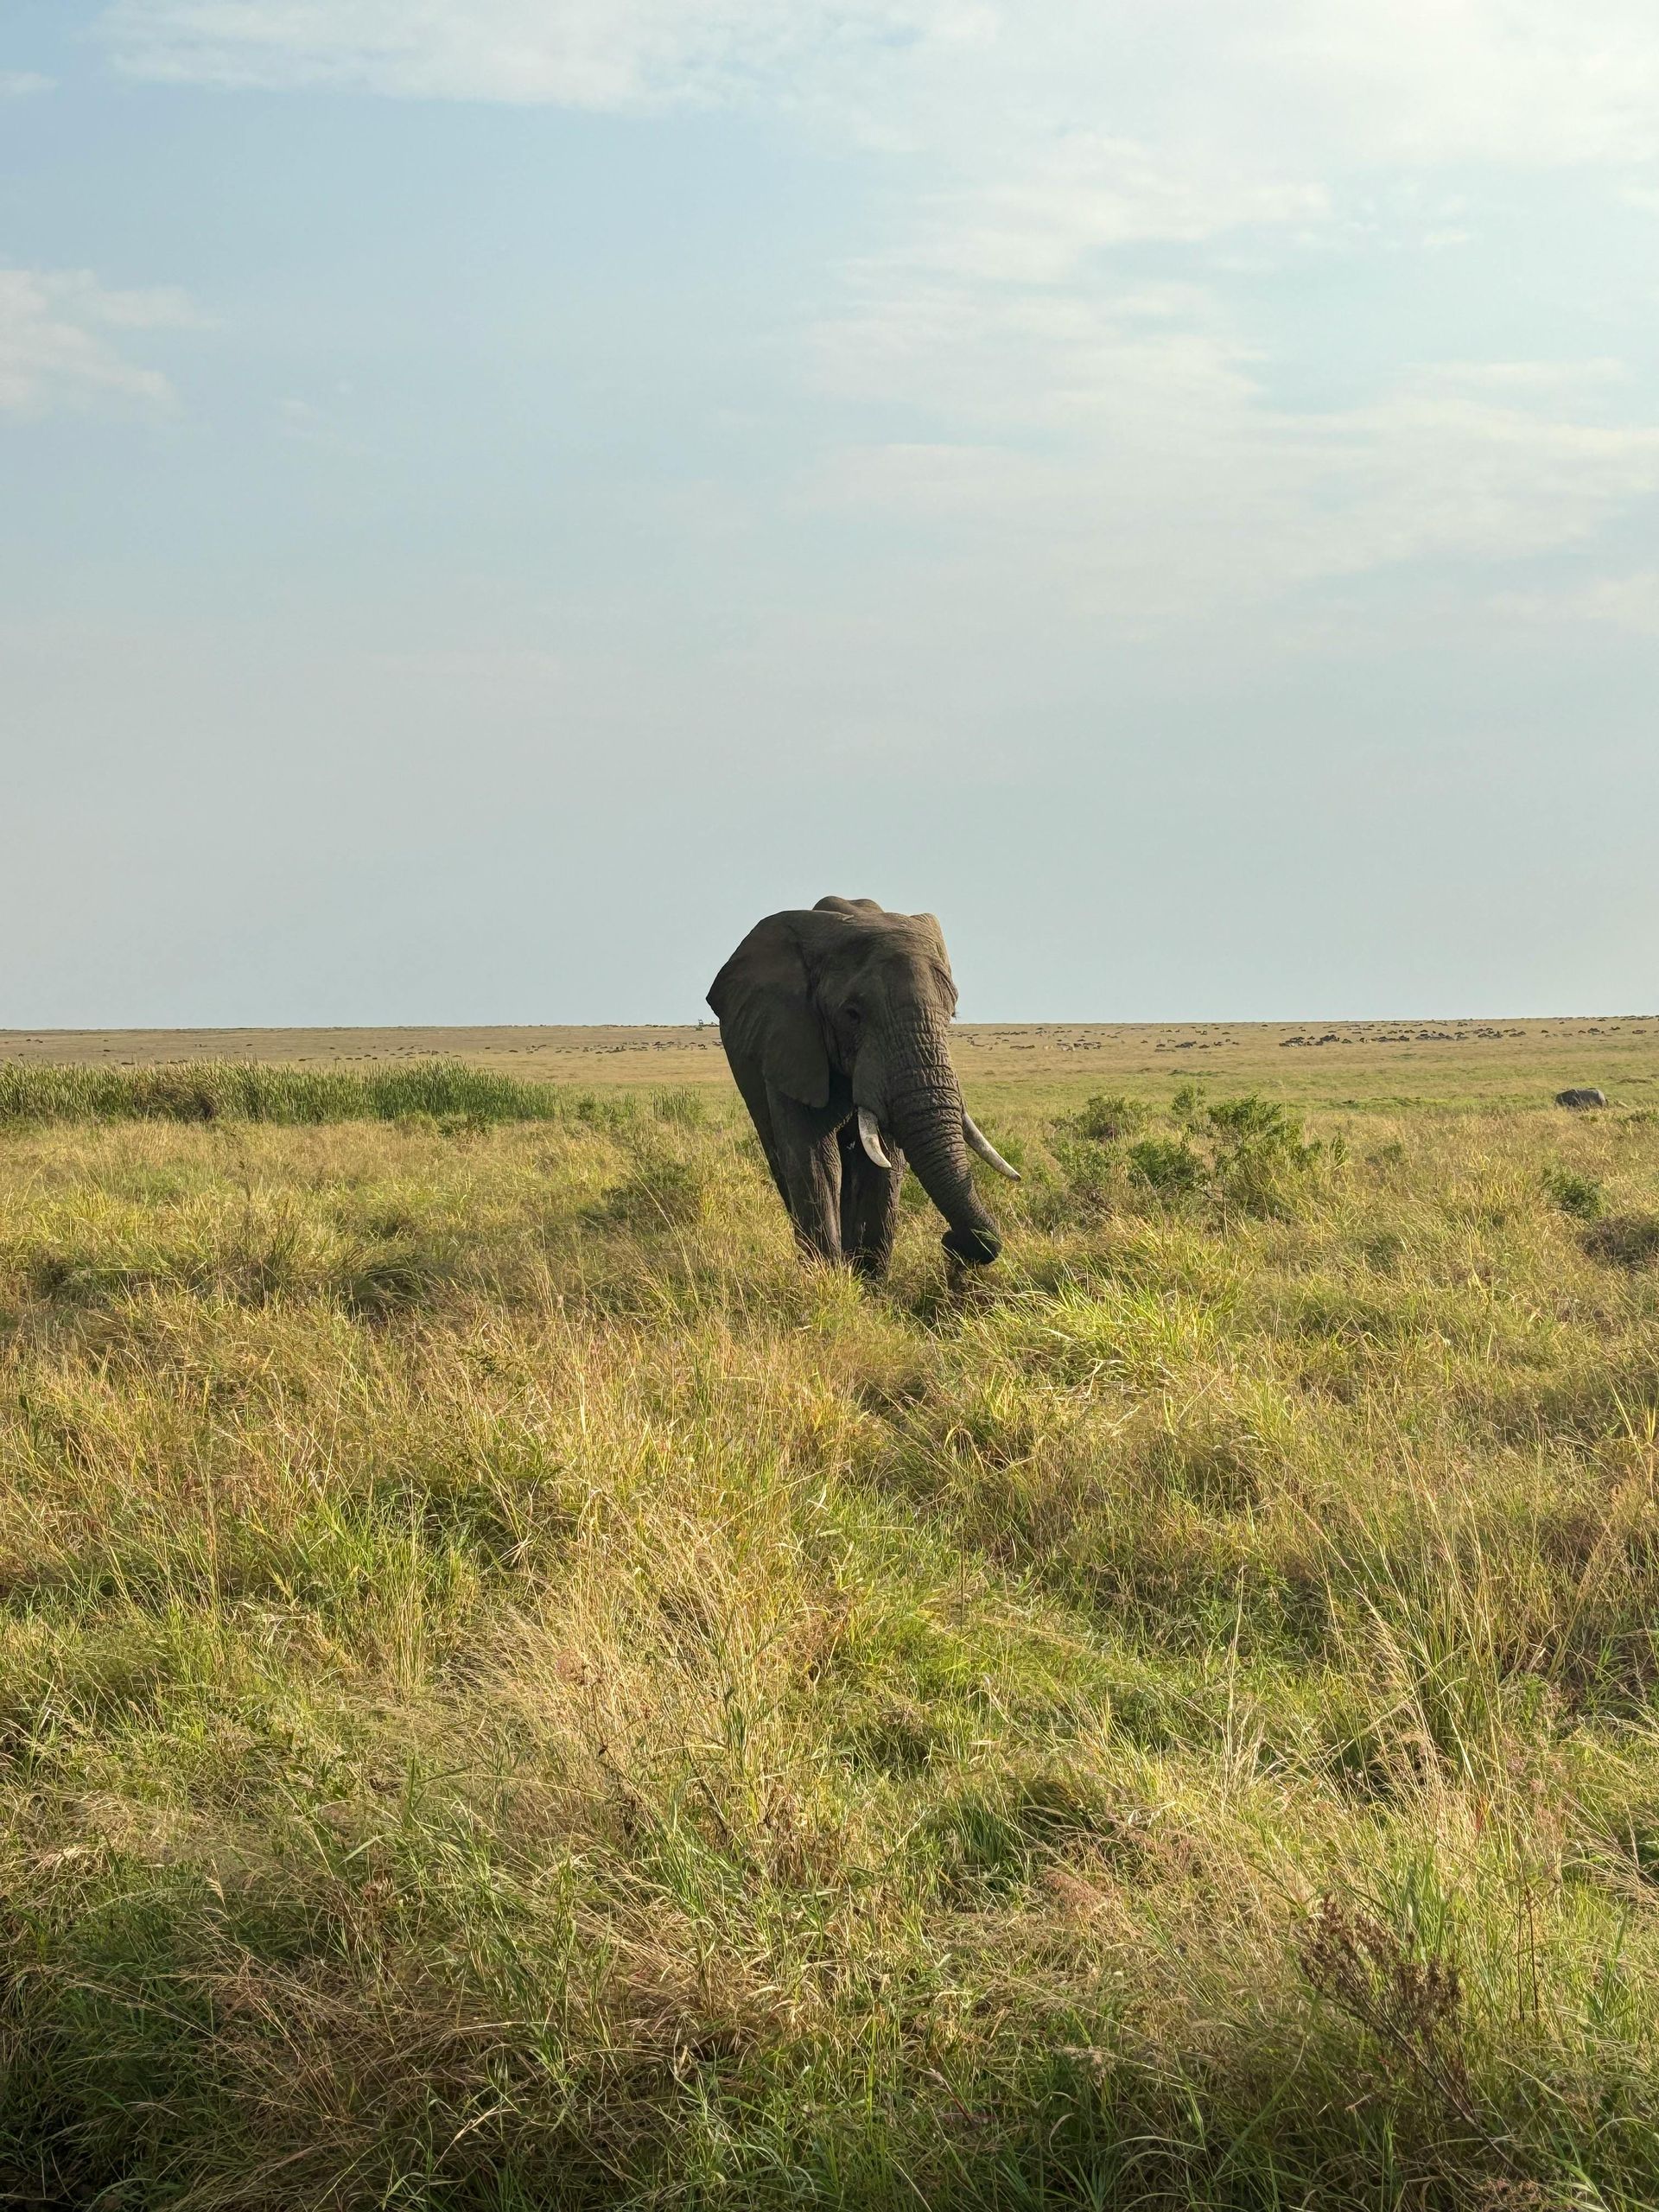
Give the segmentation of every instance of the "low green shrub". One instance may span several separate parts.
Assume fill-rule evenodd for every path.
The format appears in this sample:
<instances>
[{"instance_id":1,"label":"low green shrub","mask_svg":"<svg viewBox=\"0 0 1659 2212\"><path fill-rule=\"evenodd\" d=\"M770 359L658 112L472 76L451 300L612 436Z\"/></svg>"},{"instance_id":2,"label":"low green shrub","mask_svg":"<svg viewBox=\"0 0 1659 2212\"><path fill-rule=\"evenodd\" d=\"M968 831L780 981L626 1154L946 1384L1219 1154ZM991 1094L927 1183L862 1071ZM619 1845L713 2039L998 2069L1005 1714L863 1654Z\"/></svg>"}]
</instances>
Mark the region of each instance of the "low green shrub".
<instances>
[{"instance_id":1,"label":"low green shrub","mask_svg":"<svg viewBox=\"0 0 1659 2212\"><path fill-rule=\"evenodd\" d=\"M1116 1148L1087 1138L1060 1136L1052 1141L1053 1156L1062 1175L1064 1203L1093 1218L1106 1213L1124 1192L1126 1179L1124 1156Z\"/></svg>"},{"instance_id":2,"label":"low green shrub","mask_svg":"<svg viewBox=\"0 0 1659 2212\"><path fill-rule=\"evenodd\" d=\"M1205 1102L1196 1084L1185 1084L1176 1091L1172 1108L1175 1134L1150 1131L1126 1145L1120 1141L1147 1123L1148 1110L1125 1096L1098 1095L1077 1114L1053 1122L1050 1148L1062 1176L1063 1198L1033 1193L1026 1203L1033 1218L1057 1224L1067 1202L1083 1218L1102 1218L1137 1187L1166 1202L1197 1195L1228 1211L1282 1217L1296 1211L1299 1189L1315 1164L1340 1165L1347 1157L1344 1139L1309 1140L1300 1116L1280 1103L1253 1094Z\"/></svg>"},{"instance_id":3,"label":"low green shrub","mask_svg":"<svg viewBox=\"0 0 1659 2212\"><path fill-rule=\"evenodd\" d=\"M1596 1179L1561 1166L1548 1167L1542 1177L1543 1186L1555 1205L1566 1213L1585 1220L1597 1219L1605 1211L1605 1198L1601 1185Z\"/></svg>"},{"instance_id":4,"label":"low green shrub","mask_svg":"<svg viewBox=\"0 0 1659 2212\"><path fill-rule=\"evenodd\" d=\"M1077 1113L1058 1126L1079 1137L1097 1143L1109 1142L1128 1136L1145 1127L1150 1114L1146 1105L1122 1094L1097 1094L1088 1098Z\"/></svg>"},{"instance_id":5,"label":"low green shrub","mask_svg":"<svg viewBox=\"0 0 1659 2212\"><path fill-rule=\"evenodd\" d=\"M1224 1203L1241 1211L1266 1217L1281 1217L1295 1211L1298 1187L1322 1157L1338 1164L1346 1158L1346 1147L1338 1136L1329 1147L1321 1141L1306 1138L1302 1116L1281 1103L1252 1093L1216 1102L1204 1109L1204 1122L1214 1141L1213 1183Z\"/></svg>"},{"instance_id":6,"label":"low green shrub","mask_svg":"<svg viewBox=\"0 0 1659 2212\"><path fill-rule=\"evenodd\" d=\"M1131 1173L1142 1184L1164 1196L1175 1196L1196 1190L1203 1178L1205 1163L1187 1139L1173 1139L1153 1136L1143 1139L1128 1147L1128 1159Z\"/></svg>"},{"instance_id":7,"label":"low green shrub","mask_svg":"<svg viewBox=\"0 0 1659 2212\"><path fill-rule=\"evenodd\" d=\"M1252 1093L1216 1102L1205 1109L1205 1121L1221 1141L1236 1147L1250 1142L1288 1151L1301 1143L1303 1119L1283 1104Z\"/></svg>"}]
</instances>

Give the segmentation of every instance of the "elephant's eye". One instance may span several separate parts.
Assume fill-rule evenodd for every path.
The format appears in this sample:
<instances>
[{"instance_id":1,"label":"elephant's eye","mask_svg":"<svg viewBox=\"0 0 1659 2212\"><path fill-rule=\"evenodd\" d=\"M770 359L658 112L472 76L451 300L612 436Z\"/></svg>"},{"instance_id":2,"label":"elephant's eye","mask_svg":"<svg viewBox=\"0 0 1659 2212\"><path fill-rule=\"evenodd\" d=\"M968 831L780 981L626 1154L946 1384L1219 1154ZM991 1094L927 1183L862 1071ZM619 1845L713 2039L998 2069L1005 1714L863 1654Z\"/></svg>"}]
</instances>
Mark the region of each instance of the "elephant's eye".
<instances>
[{"instance_id":1,"label":"elephant's eye","mask_svg":"<svg viewBox=\"0 0 1659 2212\"><path fill-rule=\"evenodd\" d=\"M864 1017L863 1007L855 1002L849 1004L845 1010L846 1018L850 1027L855 1029L861 1026Z\"/></svg>"}]
</instances>

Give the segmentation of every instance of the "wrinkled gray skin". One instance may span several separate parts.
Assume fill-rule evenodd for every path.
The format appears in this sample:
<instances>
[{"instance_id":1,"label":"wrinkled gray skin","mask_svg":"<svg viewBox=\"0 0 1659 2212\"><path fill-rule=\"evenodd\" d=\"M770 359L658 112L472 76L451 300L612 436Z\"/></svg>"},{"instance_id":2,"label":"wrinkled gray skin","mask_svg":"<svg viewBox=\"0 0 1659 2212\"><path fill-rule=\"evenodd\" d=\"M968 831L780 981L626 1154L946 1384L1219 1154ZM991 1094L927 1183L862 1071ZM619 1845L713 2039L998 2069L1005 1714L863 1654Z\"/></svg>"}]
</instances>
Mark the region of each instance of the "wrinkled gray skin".
<instances>
[{"instance_id":1,"label":"wrinkled gray skin","mask_svg":"<svg viewBox=\"0 0 1659 2212\"><path fill-rule=\"evenodd\" d=\"M957 995L940 928L933 916L887 912L872 900L825 897L810 910L785 911L758 923L724 965L708 992L733 1072L804 1251L872 1277L884 1274L891 1256L906 1160L950 1226L943 1244L957 1261L979 1266L996 1259L1001 1240L974 1185L963 1132L963 1109L947 1044ZM892 1166L883 1170L865 1154L855 1126L860 1107L875 1116Z\"/></svg>"}]
</instances>

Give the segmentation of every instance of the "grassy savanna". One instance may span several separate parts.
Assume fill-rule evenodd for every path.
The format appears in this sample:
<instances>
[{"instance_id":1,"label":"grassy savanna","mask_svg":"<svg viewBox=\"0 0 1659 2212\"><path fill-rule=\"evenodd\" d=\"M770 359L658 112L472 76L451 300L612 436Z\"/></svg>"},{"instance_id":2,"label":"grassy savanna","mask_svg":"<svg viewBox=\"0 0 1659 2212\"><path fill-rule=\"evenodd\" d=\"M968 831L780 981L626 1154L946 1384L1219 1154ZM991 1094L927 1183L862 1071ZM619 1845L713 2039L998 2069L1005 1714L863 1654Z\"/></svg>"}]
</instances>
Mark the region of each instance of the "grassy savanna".
<instances>
[{"instance_id":1,"label":"grassy savanna","mask_svg":"<svg viewBox=\"0 0 1659 2212\"><path fill-rule=\"evenodd\" d=\"M908 1210L893 1281L875 1292L798 1264L746 1128L718 1090L569 1091L425 1068L319 1090L289 1072L206 1071L212 1118L128 1077L16 1076L0 1104L0 2202L115 2207L1084 2206L1647 2206L1659 2200L1659 1122L1573 1040L1570 1076L1614 1094L1605 1114L1486 1107L1293 1110L1214 1080L996 1089L983 1120L1027 1178L989 1194L1011 1233L1004 1261L961 1289L945 1282L930 1210Z\"/></svg>"},{"instance_id":2,"label":"grassy savanna","mask_svg":"<svg viewBox=\"0 0 1659 2212\"><path fill-rule=\"evenodd\" d=\"M1495 1105L1535 1103L1572 1084L1592 1084L1629 1103L1659 1103L1659 1017L1616 1015L1526 1020L1434 1020L1225 1024L958 1024L953 1038L958 1065L981 1103L1056 1110L1089 1091L1123 1090L1156 1100L1185 1076L1230 1090L1257 1090L1308 1103L1352 1107L1484 1102ZM594 1087L690 1086L727 1094L730 1083L715 1025L672 1027L65 1032L0 1031L0 1067L66 1065L118 1071L200 1063L278 1063L308 1072L386 1070L440 1056L518 1079Z\"/></svg>"}]
</instances>

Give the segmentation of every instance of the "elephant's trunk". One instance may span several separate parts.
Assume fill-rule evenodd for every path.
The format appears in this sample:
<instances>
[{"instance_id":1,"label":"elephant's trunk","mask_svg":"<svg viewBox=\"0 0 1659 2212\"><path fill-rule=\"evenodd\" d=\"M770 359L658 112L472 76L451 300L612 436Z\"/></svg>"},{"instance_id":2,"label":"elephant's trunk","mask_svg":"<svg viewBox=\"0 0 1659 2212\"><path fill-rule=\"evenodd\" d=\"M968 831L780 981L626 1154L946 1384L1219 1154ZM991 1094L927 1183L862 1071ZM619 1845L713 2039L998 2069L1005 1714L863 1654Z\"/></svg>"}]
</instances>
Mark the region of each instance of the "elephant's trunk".
<instances>
[{"instance_id":1,"label":"elephant's trunk","mask_svg":"<svg viewBox=\"0 0 1659 2212\"><path fill-rule=\"evenodd\" d=\"M950 1225L944 1246L955 1257L973 1265L995 1261L1001 1246L998 1230L975 1189L963 1129L963 1109L955 1075L941 1040L933 1049L909 1054L891 1071L882 1124L892 1132L928 1196Z\"/></svg>"}]
</instances>

